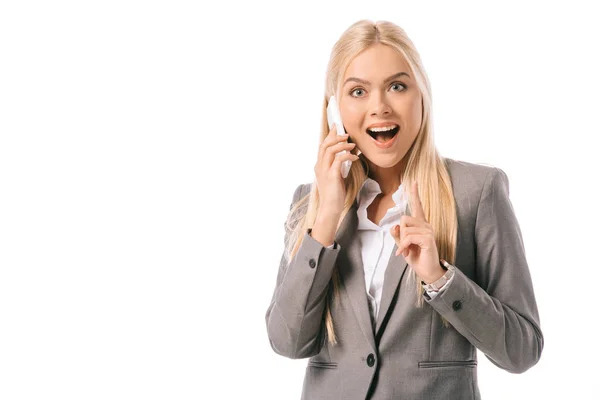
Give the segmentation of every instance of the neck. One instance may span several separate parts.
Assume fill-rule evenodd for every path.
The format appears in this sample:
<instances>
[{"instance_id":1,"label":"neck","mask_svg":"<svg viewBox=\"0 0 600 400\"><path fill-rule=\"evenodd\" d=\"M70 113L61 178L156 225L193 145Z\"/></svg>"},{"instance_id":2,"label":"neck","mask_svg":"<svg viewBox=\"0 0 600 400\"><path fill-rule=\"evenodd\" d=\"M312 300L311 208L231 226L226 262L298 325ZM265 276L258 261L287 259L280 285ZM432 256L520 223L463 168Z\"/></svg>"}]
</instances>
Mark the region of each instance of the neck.
<instances>
[{"instance_id":1,"label":"neck","mask_svg":"<svg viewBox=\"0 0 600 400\"><path fill-rule=\"evenodd\" d=\"M379 184L383 196L390 196L398 190L398 188L402 182L402 176L406 166L407 157L405 157L394 166L389 168L382 168L377 166L370 162L369 163L369 177L374 180Z\"/></svg>"}]
</instances>

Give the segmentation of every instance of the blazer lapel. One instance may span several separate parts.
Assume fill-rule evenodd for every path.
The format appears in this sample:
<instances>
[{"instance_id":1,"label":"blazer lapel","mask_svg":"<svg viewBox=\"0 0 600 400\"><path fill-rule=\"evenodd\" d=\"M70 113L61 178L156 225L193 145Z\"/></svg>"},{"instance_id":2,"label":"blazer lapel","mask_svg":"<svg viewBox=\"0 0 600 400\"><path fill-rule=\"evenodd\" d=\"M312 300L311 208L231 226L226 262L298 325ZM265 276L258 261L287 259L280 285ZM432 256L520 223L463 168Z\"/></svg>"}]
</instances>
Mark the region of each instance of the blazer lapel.
<instances>
[{"instance_id":1,"label":"blazer lapel","mask_svg":"<svg viewBox=\"0 0 600 400\"><path fill-rule=\"evenodd\" d=\"M408 265L402 254L396 257L395 253L397 249L397 245L394 245L385 273L383 287L382 296L377 318L375 329L375 336L379 335L384 321L390 309L391 304L395 294L398 289L398 286L405 272Z\"/></svg>"},{"instance_id":2,"label":"blazer lapel","mask_svg":"<svg viewBox=\"0 0 600 400\"><path fill-rule=\"evenodd\" d=\"M371 321L366 293L363 265L361 251L356 231L358 225L357 210L357 203L354 199L354 204L344 218L335 239L342 247L338 256L341 281L345 288L345 292L364 335L373 350L376 350L373 327Z\"/></svg>"},{"instance_id":3,"label":"blazer lapel","mask_svg":"<svg viewBox=\"0 0 600 400\"><path fill-rule=\"evenodd\" d=\"M393 248L385 271L382 295L375 328L375 336L379 335L384 321L390 309L391 304L400 282L408 266L407 262L401 254L397 256L395 254L398 248L396 243ZM410 211L407 203L405 210L405 215L410 215Z\"/></svg>"}]
</instances>

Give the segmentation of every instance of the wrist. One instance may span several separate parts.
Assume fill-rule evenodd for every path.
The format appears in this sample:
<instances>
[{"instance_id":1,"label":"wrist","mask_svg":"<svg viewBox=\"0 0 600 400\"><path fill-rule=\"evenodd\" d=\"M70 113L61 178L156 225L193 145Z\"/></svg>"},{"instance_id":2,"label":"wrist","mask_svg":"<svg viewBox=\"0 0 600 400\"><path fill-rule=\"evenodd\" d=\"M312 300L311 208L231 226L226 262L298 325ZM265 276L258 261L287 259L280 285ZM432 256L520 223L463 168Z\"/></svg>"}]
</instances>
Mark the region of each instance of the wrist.
<instances>
[{"instance_id":1,"label":"wrist","mask_svg":"<svg viewBox=\"0 0 600 400\"><path fill-rule=\"evenodd\" d=\"M447 282L451 280L454 274L455 267L444 260L440 258L440 268L444 269L445 271L437 280L429 282L421 281L422 284L425 290L430 291L437 292L441 290L445 286Z\"/></svg>"},{"instance_id":2,"label":"wrist","mask_svg":"<svg viewBox=\"0 0 600 400\"><path fill-rule=\"evenodd\" d=\"M331 235L335 235L339 219L339 215L331 214L327 214L319 212L316 217L314 223L313 228L325 234Z\"/></svg>"},{"instance_id":3,"label":"wrist","mask_svg":"<svg viewBox=\"0 0 600 400\"><path fill-rule=\"evenodd\" d=\"M310 236L312 237L320 243L325 247L329 246L334 243L335 239L336 229L337 220L329 220L322 218L318 217L315 221L313 227L308 230Z\"/></svg>"},{"instance_id":4,"label":"wrist","mask_svg":"<svg viewBox=\"0 0 600 400\"><path fill-rule=\"evenodd\" d=\"M332 224L337 227L337 222L338 222L341 215L341 213L335 212L331 212L325 209L322 209L317 212L316 220L315 218L315 223L320 222L318 223L325 224Z\"/></svg>"},{"instance_id":5,"label":"wrist","mask_svg":"<svg viewBox=\"0 0 600 400\"><path fill-rule=\"evenodd\" d=\"M438 280L446 273L447 269L442 268L442 267L438 262L438 267L435 272L430 275L426 276L428 277L423 277L422 280L425 284L430 284Z\"/></svg>"}]
</instances>

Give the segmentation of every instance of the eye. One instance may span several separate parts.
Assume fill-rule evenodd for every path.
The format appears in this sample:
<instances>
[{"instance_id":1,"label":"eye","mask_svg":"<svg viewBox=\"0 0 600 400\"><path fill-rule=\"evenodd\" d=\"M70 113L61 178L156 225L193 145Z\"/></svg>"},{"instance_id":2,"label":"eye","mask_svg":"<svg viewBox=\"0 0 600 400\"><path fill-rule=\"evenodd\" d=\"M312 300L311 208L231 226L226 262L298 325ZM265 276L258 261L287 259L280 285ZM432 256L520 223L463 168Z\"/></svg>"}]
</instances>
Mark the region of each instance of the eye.
<instances>
[{"instance_id":1,"label":"eye","mask_svg":"<svg viewBox=\"0 0 600 400\"><path fill-rule=\"evenodd\" d=\"M354 96L353 93L355 93L357 91L362 91L362 89L360 88L354 88L356 89L352 89L350 92L350 93L353 97L357 97L358 96ZM359 95L358 97L360 97Z\"/></svg>"},{"instance_id":2,"label":"eye","mask_svg":"<svg viewBox=\"0 0 600 400\"><path fill-rule=\"evenodd\" d=\"M402 84L404 83L399 82L395 82L390 86L394 87L395 86L399 86L403 88L402 91L406 90L406 85Z\"/></svg>"}]
</instances>

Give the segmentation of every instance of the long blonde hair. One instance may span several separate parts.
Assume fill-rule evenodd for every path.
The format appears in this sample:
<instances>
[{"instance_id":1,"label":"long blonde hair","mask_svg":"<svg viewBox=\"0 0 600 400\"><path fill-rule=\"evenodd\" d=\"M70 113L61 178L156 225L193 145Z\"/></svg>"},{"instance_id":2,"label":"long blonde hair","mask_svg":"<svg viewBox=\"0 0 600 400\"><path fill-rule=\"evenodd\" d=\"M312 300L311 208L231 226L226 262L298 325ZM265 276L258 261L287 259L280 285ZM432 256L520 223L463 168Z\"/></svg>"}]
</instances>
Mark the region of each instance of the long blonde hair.
<instances>
[{"instance_id":1,"label":"long blonde hair","mask_svg":"<svg viewBox=\"0 0 600 400\"><path fill-rule=\"evenodd\" d=\"M451 263L455 263L455 252L458 225L455 202L450 177L443 159L438 153L434 145L431 115L431 91L429 81L417 51L403 29L388 21L373 22L369 20L361 20L351 25L341 36L332 49L326 73L325 92L322 110L322 123L319 146L329 134L326 110L329 97L334 94L339 97L340 86L346 69L354 57L372 45L379 43L390 46L401 54L407 63L422 95L422 124L416 139L406 155L408 159L401 181L409 188L415 179L418 183L419 193L426 218L433 228L439 256ZM319 208L319 195L315 181L310 192L292 206L286 221L286 236L285 255L288 266L300 247L306 230L313 227ZM345 180L346 192L345 205L337 225L336 231L352 206L360 188L368 176L368 166L364 154L360 154L360 162L353 163L349 173ZM329 343L334 346L337 342L331 311L331 303L339 299L339 288L340 282L339 271L336 265L329 283L325 313L325 325ZM417 299L415 306L423 307L423 289L414 271L410 268L409 279L414 280ZM356 148L350 152L357 154ZM442 318L444 324L448 326L447 322Z\"/></svg>"}]
</instances>

